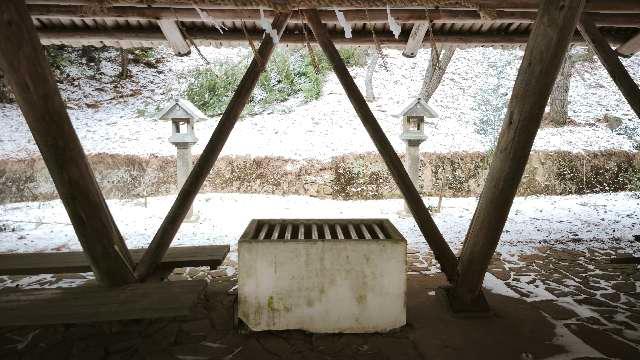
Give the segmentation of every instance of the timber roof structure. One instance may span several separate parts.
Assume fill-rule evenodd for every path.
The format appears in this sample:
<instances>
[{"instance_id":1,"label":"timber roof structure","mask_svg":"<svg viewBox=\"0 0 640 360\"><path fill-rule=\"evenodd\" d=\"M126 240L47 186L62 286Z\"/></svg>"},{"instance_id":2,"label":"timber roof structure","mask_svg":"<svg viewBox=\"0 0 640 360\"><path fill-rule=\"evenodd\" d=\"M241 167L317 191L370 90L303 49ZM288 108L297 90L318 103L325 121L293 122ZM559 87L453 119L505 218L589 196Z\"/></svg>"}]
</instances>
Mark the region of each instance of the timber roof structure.
<instances>
[{"instance_id":1,"label":"timber roof structure","mask_svg":"<svg viewBox=\"0 0 640 360\"><path fill-rule=\"evenodd\" d=\"M246 45L249 37L259 40L265 32L260 26L261 12L269 23L277 11L290 10L292 15L281 40L288 45L303 45L308 40L312 43L316 41L308 27L303 28L304 20L298 9L317 8L323 22L327 25L330 36L337 45L367 46L376 43L388 47L404 47L416 24L431 22L433 34L423 37L422 45L428 47L432 41L442 44L471 45L517 45L526 43L536 17L540 0L460 0L456 1L432 0L415 1L403 0L373 1L339 0L301 0L295 1L273 0L105 0L27 0L28 9L43 44L87 45L125 47L149 47L168 44L166 33L160 26L161 21L173 20L189 43L206 46L229 46ZM623 44L640 32L640 2L636 0L588 0L585 9L607 41L617 45ZM345 38L344 27L338 20L335 10L341 10L353 33L350 39ZM390 28L389 15L400 25L402 31L396 39ZM581 43L582 39L577 30L573 41Z\"/></svg>"}]
</instances>

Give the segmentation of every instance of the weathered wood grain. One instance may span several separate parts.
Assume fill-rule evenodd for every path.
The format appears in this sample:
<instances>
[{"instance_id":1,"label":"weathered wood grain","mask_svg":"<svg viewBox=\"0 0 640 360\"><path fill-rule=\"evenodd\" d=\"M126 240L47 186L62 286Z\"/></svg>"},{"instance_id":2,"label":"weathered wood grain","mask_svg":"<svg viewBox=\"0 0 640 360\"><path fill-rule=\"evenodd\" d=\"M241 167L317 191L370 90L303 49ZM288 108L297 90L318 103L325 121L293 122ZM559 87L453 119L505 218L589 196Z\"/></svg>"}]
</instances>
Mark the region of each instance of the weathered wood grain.
<instances>
[{"instance_id":1,"label":"weathered wood grain","mask_svg":"<svg viewBox=\"0 0 640 360\"><path fill-rule=\"evenodd\" d=\"M440 264L449 281L455 281L457 274L457 259L437 227L418 192L406 171L400 159L370 109L362 94L355 83L328 34L327 28L322 22L316 10L308 10L304 12L307 17L310 26L320 46L332 65L334 71L355 110L386 164L394 180L401 192L417 224L426 240L433 251L436 259Z\"/></svg>"},{"instance_id":2,"label":"weathered wood grain","mask_svg":"<svg viewBox=\"0 0 640 360\"><path fill-rule=\"evenodd\" d=\"M87 256L82 252L49 252L47 253L20 253L0 254L0 275L25 275L71 273L92 272ZM194 246L174 247L169 249L159 265L159 270L165 271L180 267L208 266L213 269L217 268L224 260L229 251L229 245L213 245L209 246ZM132 260L137 263L141 257L145 249L131 249Z\"/></svg>"},{"instance_id":3,"label":"weathered wood grain","mask_svg":"<svg viewBox=\"0 0 640 360\"><path fill-rule=\"evenodd\" d=\"M640 89L623 65L615 51L610 46L607 41L601 34L589 17L583 15L578 24L578 29L585 39L590 47L594 51L609 74L635 113L640 119ZM640 40L638 45L640 46Z\"/></svg>"},{"instance_id":4,"label":"weathered wood grain","mask_svg":"<svg viewBox=\"0 0 640 360\"><path fill-rule=\"evenodd\" d=\"M91 286L72 288L34 289L0 289L0 326L13 326L86 323L91 322L187 316L191 314L198 300L202 295L206 287L206 282L202 280L187 280L185 281L153 282L140 284L132 284L114 288L106 288L98 286Z\"/></svg>"},{"instance_id":5,"label":"weathered wood grain","mask_svg":"<svg viewBox=\"0 0 640 360\"><path fill-rule=\"evenodd\" d=\"M126 246L107 206L79 140L73 127L33 24L23 1L0 1L0 65L20 107L71 221L75 232L99 281L108 286L115 286L134 282L131 260Z\"/></svg>"},{"instance_id":6,"label":"weathered wood grain","mask_svg":"<svg viewBox=\"0 0 640 360\"><path fill-rule=\"evenodd\" d=\"M478 299L485 273L498 243L524 170L550 94L568 48L569 43L584 5L585 0L543 0L541 4L536 22L531 34L514 86L506 115L483 190L466 236L460 258L459 278L455 285L454 293L456 298L464 303L472 303Z\"/></svg>"}]
</instances>

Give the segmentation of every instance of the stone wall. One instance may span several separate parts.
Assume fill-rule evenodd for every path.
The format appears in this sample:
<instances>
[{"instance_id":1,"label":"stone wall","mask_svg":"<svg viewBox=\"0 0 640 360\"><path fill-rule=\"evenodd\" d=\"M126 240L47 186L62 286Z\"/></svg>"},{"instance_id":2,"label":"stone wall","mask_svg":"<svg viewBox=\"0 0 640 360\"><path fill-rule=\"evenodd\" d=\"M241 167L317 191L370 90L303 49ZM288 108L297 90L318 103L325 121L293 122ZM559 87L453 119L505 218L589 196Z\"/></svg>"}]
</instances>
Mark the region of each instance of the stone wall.
<instances>
[{"instance_id":1,"label":"stone wall","mask_svg":"<svg viewBox=\"0 0 640 360\"><path fill-rule=\"evenodd\" d=\"M396 187L381 158L374 154L358 154L338 157L328 161L309 160L301 161L269 157L222 156L203 186L203 192L229 192L306 195L344 199L380 199L400 196ZM640 184L640 154L622 151L581 153L557 152L536 152L531 155L518 195L556 195L639 190ZM176 173L174 157L98 154L88 157L106 198L125 198L163 195L175 192ZM443 195L449 197L476 196L480 193L489 164L488 157L485 153L453 153L441 154L423 153L421 181L425 195ZM0 160L0 203L56 199L57 194L43 161L40 157L23 160Z\"/></svg>"}]
</instances>

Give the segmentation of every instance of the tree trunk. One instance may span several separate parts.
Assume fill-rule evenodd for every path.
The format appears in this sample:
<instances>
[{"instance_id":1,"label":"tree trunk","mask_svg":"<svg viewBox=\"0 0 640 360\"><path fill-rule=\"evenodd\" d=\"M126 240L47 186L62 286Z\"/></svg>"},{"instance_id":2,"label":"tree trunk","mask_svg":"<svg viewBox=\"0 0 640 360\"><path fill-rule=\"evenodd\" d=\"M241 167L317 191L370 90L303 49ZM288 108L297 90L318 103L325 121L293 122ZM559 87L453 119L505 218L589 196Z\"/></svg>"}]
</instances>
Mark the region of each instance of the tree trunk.
<instances>
[{"instance_id":1,"label":"tree trunk","mask_svg":"<svg viewBox=\"0 0 640 360\"><path fill-rule=\"evenodd\" d=\"M568 118L569 95L570 83L574 62L573 58L569 51L565 58L559 75L552 90L549 100L549 106L550 110L549 115L549 121L557 126L566 126Z\"/></svg>"},{"instance_id":2,"label":"tree trunk","mask_svg":"<svg viewBox=\"0 0 640 360\"><path fill-rule=\"evenodd\" d=\"M372 81L373 75L377 66L377 61L378 63L379 56L378 52L374 50L371 55L367 69L365 78L366 98L367 101L374 101L375 98Z\"/></svg>"},{"instance_id":3,"label":"tree trunk","mask_svg":"<svg viewBox=\"0 0 640 360\"><path fill-rule=\"evenodd\" d=\"M12 102L12 98L10 89L4 78L4 76L1 70L0 71L0 103L8 103Z\"/></svg>"},{"instance_id":4,"label":"tree trunk","mask_svg":"<svg viewBox=\"0 0 640 360\"><path fill-rule=\"evenodd\" d=\"M442 48L438 54L436 51L431 50L431 60L426 71L422 87L418 96L427 102L428 102L437 89L455 52L455 47L447 46Z\"/></svg>"}]
</instances>

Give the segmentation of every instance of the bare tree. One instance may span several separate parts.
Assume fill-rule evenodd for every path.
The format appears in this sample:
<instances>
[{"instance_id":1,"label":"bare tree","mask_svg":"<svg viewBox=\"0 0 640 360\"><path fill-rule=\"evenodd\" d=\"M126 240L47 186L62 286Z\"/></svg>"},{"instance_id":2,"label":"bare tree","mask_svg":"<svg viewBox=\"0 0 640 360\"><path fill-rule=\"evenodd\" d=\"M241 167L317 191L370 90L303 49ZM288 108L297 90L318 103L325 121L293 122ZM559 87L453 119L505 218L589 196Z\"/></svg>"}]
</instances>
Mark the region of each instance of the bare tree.
<instances>
[{"instance_id":1,"label":"bare tree","mask_svg":"<svg viewBox=\"0 0 640 360\"><path fill-rule=\"evenodd\" d=\"M374 101L375 97L372 83L373 77L378 61L379 56L378 52L374 50L370 57L368 66L366 72L365 80L366 96L366 101Z\"/></svg>"},{"instance_id":2,"label":"bare tree","mask_svg":"<svg viewBox=\"0 0 640 360\"><path fill-rule=\"evenodd\" d=\"M567 53L563 64L548 101L549 106L548 121L555 126L565 126L569 118L568 112L569 104L569 94L571 78L575 65L584 62L590 62L594 60L594 54L587 48L577 51L571 51L576 49L570 49Z\"/></svg>"},{"instance_id":3,"label":"bare tree","mask_svg":"<svg viewBox=\"0 0 640 360\"><path fill-rule=\"evenodd\" d=\"M455 47L451 46L444 46L438 51L431 50L431 60L426 70L422 87L419 94L419 97L428 102L437 89L455 52Z\"/></svg>"}]
</instances>

